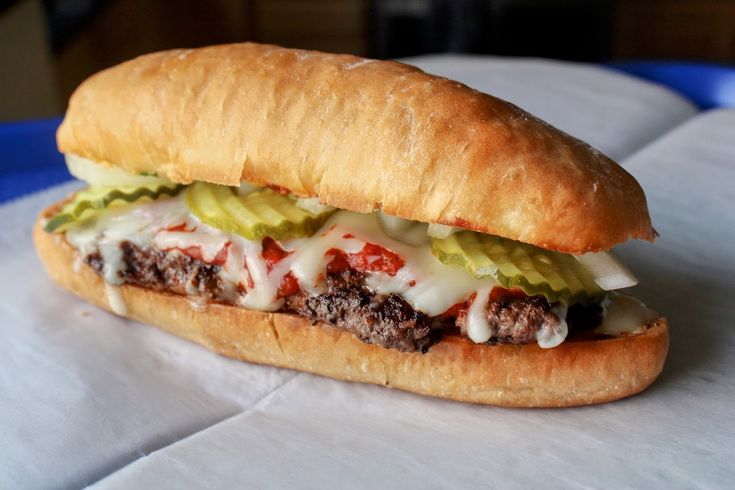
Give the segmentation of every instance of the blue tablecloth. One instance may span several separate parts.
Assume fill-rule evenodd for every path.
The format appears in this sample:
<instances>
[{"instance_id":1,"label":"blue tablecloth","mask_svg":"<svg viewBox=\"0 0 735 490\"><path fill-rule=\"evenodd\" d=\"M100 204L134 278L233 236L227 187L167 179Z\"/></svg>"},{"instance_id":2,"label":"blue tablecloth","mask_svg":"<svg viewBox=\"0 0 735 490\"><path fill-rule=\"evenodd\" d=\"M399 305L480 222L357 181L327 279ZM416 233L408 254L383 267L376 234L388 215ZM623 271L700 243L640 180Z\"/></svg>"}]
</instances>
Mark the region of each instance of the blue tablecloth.
<instances>
[{"instance_id":1,"label":"blue tablecloth","mask_svg":"<svg viewBox=\"0 0 735 490\"><path fill-rule=\"evenodd\" d=\"M646 80L664 85L684 96L704 110L718 107L735 107L735 68L702 63L684 62L625 61L608 63L606 66Z\"/></svg>"},{"instance_id":2,"label":"blue tablecloth","mask_svg":"<svg viewBox=\"0 0 735 490\"><path fill-rule=\"evenodd\" d=\"M0 203L62 182L72 178L65 167L63 158L56 148L55 131L61 121L60 117L52 119L0 124Z\"/></svg>"}]
</instances>

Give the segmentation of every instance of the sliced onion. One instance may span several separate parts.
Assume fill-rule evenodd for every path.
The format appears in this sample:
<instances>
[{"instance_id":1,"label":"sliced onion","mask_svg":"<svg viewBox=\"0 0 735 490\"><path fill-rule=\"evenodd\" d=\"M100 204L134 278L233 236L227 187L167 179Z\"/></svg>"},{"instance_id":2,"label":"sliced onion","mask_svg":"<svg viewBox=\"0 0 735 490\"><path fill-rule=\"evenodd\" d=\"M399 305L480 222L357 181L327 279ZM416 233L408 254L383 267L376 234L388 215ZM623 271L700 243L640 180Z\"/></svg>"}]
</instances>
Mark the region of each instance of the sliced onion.
<instances>
[{"instance_id":1,"label":"sliced onion","mask_svg":"<svg viewBox=\"0 0 735 490\"><path fill-rule=\"evenodd\" d=\"M135 187L151 185L163 185L173 183L168 179L155 176L143 175L137 175L115 167L108 167L85 158L70 154L66 154L65 157L68 169L71 174L78 179L84 181L93 186L112 187Z\"/></svg>"},{"instance_id":2,"label":"sliced onion","mask_svg":"<svg viewBox=\"0 0 735 490\"><path fill-rule=\"evenodd\" d=\"M585 267L592 275L595 282L601 289L609 291L634 286L638 284L638 280L635 276L619 259L609 252L601 252L599 253L590 253L579 256L575 256Z\"/></svg>"},{"instance_id":3,"label":"sliced onion","mask_svg":"<svg viewBox=\"0 0 735 490\"><path fill-rule=\"evenodd\" d=\"M296 206L306 211L316 214L320 214L325 212L329 212L335 209L334 207L320 203L318 197L313 197L311 198L300 198L296 199Z\"/></svg>"},{"instance_id":4,"label":"sliced onion","mask_svg":"<svg viewBox=\"0 0 735 490\"><path fill-rule=\"evenodd\" d=\"M426 224L385 214L379 211L377 213L382 227L386 235L401 242L416 246L420 245L426 242L427 238L426 229Z\"/></svg>"},{"instance_id":5,"label":"sliced onion","mask_svg":"<svg viewBox=\"0 0 735 490\"><path fill-rule=\"evenodd\" d=\"M378 212L379 219L384 230L388 236L393 237L397 236L406 231L413 226L414 222L394 216L384 214L383 212Z\"/></svg>"},{"instance_id":6,"label":"sliced onion","mask_svg":"<svg viewBox=\"0 0 735 490\"><path fill-rule=\"evenodd\" d=\"M239 186L235 188L235 192L240 196L246 196L251 193L262 189L262 187L259 187L247 182L241 181Z\"/></svg>"},{"instance_id":7,"label":"sliced onion","mask_svg":"<svg viewBox=\"0 0 735 490\"><path fill-rule=\"evenodd\" d=\"M448 237L460 229L454 227L441 224L429 224L428 229L428 235L434 238L443 239Z\"/></svg>"}]
</instances>

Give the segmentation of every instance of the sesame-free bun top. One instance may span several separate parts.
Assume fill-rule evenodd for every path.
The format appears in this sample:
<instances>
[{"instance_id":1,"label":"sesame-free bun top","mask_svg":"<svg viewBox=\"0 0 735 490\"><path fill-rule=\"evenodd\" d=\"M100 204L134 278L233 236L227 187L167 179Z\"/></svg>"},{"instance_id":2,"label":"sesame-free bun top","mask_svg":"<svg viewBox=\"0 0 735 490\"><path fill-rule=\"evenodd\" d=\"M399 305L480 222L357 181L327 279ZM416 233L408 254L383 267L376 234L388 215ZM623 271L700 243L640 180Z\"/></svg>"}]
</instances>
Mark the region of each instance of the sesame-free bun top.
<instances>
[{"instance_id":1,"label":"sesame-free bun top","mask_svg":"<svg viewBox=\"0 0 735 490\"><path fill-rule=\"evenodd\" d=\"M133 172L156 172L178 182L205 181L235 186L242 180L261 185L277 186L303 196L316 196L324 203L361 213L381 208L385 213L408 219L452 225L498 235L546 248L576 254L607 249L630 238L654 239L644 193L635 179L618 165L588 145L556 129L511 104L458 83L400 63L247 43L148 54L90 76L72 95L66 116L57 134L59 150Z\"/></svg>"}]
</instances>

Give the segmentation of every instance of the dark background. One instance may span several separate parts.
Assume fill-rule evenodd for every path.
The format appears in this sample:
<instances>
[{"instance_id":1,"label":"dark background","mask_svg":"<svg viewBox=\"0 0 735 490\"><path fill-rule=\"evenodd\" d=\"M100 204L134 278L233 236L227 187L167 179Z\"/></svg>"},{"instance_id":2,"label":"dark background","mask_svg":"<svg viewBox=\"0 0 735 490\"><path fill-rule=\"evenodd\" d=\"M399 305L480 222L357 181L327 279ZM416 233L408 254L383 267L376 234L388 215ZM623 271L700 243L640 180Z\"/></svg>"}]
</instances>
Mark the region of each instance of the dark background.
<instances>
[{"instance_id":1,"label":"dark background","mask_svg":"<svg viewBox=\"0 0 735 490\"><path fill-rule=\"evenodd\" d=\"M441 52L459 52L514 56L530 56L592 62L625 59L673 59L708 61L731 64L735 61L735 0L327 0L0 0L0 120L24 119L61 113L71 91L85 78L98 70L140 54L162 49L248 40L383 58L391 58Z\"/></svg>"}]
</instances>

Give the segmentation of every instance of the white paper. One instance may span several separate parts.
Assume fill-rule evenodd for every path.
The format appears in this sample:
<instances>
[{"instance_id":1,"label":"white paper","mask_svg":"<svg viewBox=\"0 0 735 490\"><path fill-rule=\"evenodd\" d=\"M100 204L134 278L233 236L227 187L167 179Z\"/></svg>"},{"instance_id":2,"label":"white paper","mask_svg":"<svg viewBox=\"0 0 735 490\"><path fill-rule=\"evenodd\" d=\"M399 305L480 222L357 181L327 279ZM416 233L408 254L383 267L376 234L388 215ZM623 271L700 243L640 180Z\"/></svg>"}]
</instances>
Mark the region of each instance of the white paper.
<instances>
[{"instance_id":1,"label":"white paper","mask_svg":"<svg viewBox=\"0 0 735 490\"><path fill-rule=\"evenodd\" d=\"M228 360L152 328L111 316L61 291L45 275L31 246L30 227L37 210L67 193L69 185L1 207L0 330L0 488L76 488L96 481L99 488L488 488L726 488L735 474L735 330L735 252L735 111L717 111L698 117L624 162L646 189L654 222L662 236L655 245L633 243L622 247L620 254L642 280L635 293L671 319L672 349L664 374L656 384L639 396L607 405L560 410L517 410L462 404ZM630 113L607 106L605 118L616 122ZM585 124L587 104L569 107Z\"/></svg>"}]
</instances>

